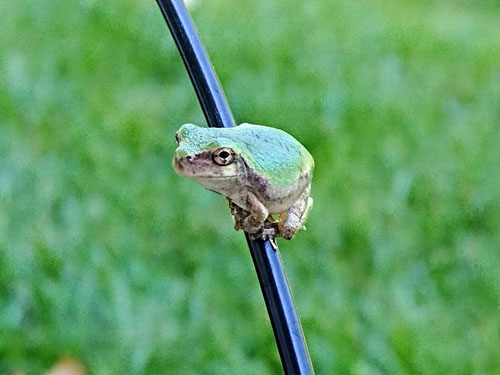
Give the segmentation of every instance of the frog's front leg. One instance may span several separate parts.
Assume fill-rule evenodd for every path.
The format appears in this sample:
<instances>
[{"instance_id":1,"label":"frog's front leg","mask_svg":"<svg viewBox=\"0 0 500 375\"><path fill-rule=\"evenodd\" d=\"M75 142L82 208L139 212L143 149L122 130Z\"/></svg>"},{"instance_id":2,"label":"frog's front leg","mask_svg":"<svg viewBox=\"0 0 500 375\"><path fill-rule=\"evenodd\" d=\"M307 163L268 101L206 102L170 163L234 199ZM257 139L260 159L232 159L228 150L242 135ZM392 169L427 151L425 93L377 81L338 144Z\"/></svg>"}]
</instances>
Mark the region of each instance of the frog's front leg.
<instances>
[{"instance_id":1,"label":"frog's front leg","mask_svg":"<svg viewBox=\"0 0 500 375\"><path fill-rule=\"evenodd\" d=\"M264 226L264 223L269 214L267 208L260 201L253 192L246 188L240 191L236 197L231 197L231 208L234 219L235 228L236 230L241 229L251 234L255 234L262 230Z\"/></svg>"},{"instance_id":2,"label":"frog's front leg","mask_svg":"<svg viewBox=\"0 0 500 375\"><path fill-rule=\"evenodd\" d=\"M310 185L304 191L296 202L285 212L280 215L280 220L278 225L279 229L279 236L280 236L288 240L292 238L298 230L305 229L305 222L313 206L313 199L309 196L310 192Z\"/></svg>"},{"instance_id":3,"label":"frog's front leg","mask_svg":"<svg viewBox=\"0 0 500 375\"><path fill-rule=\"evenodd\" d=\"M260 238L265 239L271 239L275 238L279 234L279 230L278 226L279 220L274 219L272 216L268 216L261 230L255 233L250 236L253 240ZM234 228L236 231L241 230L245 230L244 219L248 217L250 213L237 205L229 198L227 198L229 202L230 207L233 220Z\"/></svg>"},{"instance_id":4,"label":"frog's front leg","mask_svg":"<svg viewBox=\"0 0 500 375\"><path fill-rule=\"evenodd\" d=\"M237 231L239 230L243 230L244 226L243 223L244 219L250 215L250 212L247 211L237 205L229 198L227 198L231 212L231 213L233 220L234 229Z\"/></svg>"}]
</instances>

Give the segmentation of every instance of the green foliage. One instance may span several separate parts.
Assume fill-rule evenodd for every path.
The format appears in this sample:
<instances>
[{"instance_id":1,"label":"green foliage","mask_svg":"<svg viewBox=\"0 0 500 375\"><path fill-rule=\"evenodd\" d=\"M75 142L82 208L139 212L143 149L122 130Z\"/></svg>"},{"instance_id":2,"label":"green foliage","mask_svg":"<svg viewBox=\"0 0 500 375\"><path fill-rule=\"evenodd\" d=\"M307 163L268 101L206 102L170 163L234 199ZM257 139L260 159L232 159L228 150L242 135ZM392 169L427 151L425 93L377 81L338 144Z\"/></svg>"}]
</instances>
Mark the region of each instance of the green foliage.
<instances>
[{"instance_id":1,"label":"green foliage","mask_svg":"<svg viewBox=\"0 0 500 375\"><path fill-rule=\"evenodd\" d=\"M238 121L278 126L300 139L315 157L316 167L312 194L316 203L306 230L290 242L279 242L316 370L320 374L500 374L500 151L500 15L498 1L391 1L378 2L332 1L213 0L196 2L192 12ZM176 129L184 122L204 123L194 92L154 1L106 1L21 0L1 2L0 65L0 372L41 373L66 354L82 361L92 374L273 374L281 371L265 308L242 233L233 233L226 200L174 174L170 165Z\"/></svg>"}]
</instances>

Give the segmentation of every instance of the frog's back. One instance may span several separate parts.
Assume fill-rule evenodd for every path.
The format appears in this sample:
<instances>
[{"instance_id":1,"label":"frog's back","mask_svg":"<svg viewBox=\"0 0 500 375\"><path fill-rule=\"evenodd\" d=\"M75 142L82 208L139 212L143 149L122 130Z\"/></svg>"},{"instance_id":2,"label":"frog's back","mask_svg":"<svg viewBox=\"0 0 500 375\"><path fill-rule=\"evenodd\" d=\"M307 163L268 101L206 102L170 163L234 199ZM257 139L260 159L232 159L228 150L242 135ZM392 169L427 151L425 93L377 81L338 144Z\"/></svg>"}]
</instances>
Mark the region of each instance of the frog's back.
<instances>
[{"instance_id":1,"label":"frog's back","mask_svg":"<svg viewBox=\"0 0 500 375\"><path fill-rule=\"evenodd\" d=\"M312 173L314 162L312 157L305 147L293 137L289 134L279 129L258 125L246 124L242 124L234 128L226 129L228 138L238 137L236 139L244 145L240 151L255 170L263 175L267 175L273 184L284 187L295 183L299 178Z\"/></svg>"}]
</instances>

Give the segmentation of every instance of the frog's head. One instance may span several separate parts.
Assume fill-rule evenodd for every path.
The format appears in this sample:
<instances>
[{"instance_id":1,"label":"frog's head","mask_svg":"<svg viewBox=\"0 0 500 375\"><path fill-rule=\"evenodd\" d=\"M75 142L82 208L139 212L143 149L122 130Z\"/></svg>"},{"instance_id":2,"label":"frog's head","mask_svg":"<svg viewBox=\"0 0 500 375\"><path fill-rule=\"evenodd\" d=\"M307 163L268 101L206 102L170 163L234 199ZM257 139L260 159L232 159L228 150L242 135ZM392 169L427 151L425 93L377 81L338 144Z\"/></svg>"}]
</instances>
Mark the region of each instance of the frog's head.
<instances>
[{"instance_id":1,"label":"frog's head","mask_svg":"<svg viewBox=\"0 0 500 375\"><path fill-rule=\"evenodd\" d=\"M245 164L233 140L223 137L222 134L213 128L209 129L190 124L185 124L178 131L175 136L178 147L177 147L173 161L173 166L176 172L183 176L194 179L204 186L211 190L220 191L235 183L240 180L245 173Z\"/></svg>"}]
</instances>

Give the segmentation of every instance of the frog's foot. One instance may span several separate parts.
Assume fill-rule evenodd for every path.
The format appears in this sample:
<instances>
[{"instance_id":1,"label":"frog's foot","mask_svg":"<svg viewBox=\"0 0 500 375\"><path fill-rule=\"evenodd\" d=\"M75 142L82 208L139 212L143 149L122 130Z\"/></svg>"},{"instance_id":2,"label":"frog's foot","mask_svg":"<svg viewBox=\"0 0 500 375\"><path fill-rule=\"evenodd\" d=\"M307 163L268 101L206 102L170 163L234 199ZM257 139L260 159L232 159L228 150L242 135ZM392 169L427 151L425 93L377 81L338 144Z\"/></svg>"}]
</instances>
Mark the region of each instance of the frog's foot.
<instances>
[{"instance_id":1,"label":"frog's foot","mask_svg":"<svg viewBox=\"0 0 500 375\"><path fill-rule=\"evenodd\" d=\"M236 231L244 229L244 221L250 214L251 213L247 211L238 206L230 200L228 198L231 211L231 212L233 219L234 228Z\"/></svg>"},{"instance_id":2,"label":"frog's foot","mask_svg":"<svg viewBox=\"0 0 500 375\"><path fill-rule=\"evenodd\" d=\"M251 214L250 212L243 209L235 204L231 202L230 204L231 212L233 218L234 230L243 230L249 233L252 239L258 238L262 235L272 235L275 231L277 234L277 228L272 228L266 229L264 224L260 218Z\"/></svg>"},{"instance_id":3,"label":"frog's foot","mask_svg":"<svg viewBox=\"0 0 500 375\"><path fill-rule=\"evenodd\" d=\"M277 250L276 236L277 238L278 234L277 230L273 228L264 228L263 230L258 233L254 234L248 234L250 239L253 240L257 240L270 241L271 245L274 250Z\"/></svg>"},{"instance_id":4,"label":"frog's foot","mask_svg":"<svg viewBox=\"0 0 500 375\"><path fill-rule=\"evenodd\" d=\"M313 199L309 195L309 187L301 196L294 205L292 205L288 211L280 215L280 221L278 225L279 229L279 235L285 239L289 240L294 237L294 236L298 230L303 229L305 230L305 222L312 208L313 204Z\"/></svg>"},{"instance_id":5,"label":"frog's foot","mask_svg":"<svg viewBox=\"0 0 500 375\"><path fill-rule=\"evenodd\" d=\"M261 228L258 232L249 234L250 238L253 240L261 239L266 240L273 240L277 237L279 236L279 232L278 221L269 221L269 217L268 220L266 220Z\"/></svg>"},{"instance_id":6,"label":"frog's foot","mask_svg":"<svg viewBox=\"0 0 500 375\"><path fill-rule=\"evenodd\" d=\"M244 218L241 223L241 229L242 229L246 232L252 235L258 235L263 231L264 227L264 221L257 217L251 214L250 214Z\"/></svg>"}]
</instances>

